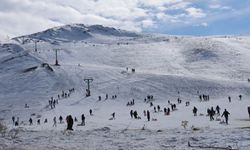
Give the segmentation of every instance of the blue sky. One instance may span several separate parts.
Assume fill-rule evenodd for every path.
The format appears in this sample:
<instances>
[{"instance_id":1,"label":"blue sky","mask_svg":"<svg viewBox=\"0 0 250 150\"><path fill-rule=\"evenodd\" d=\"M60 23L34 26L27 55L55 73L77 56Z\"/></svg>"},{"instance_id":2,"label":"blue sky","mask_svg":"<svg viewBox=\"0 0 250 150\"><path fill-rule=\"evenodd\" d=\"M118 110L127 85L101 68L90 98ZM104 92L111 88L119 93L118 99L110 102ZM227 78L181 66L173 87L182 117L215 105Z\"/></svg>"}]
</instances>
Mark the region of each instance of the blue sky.
<instances>
[{"instance_id":1,"label":"blue sky","mask_svg":"<svg viewBox=\"0 0 250 150\"><path fill-rule=\"evenodd\" d=\"M250 0L70 0L0 0L0 38L11 37L37 32L49 28L66 24L81 23L88 25L97 24L114 27L127 30L141 32L148 32L183 35L225 35L238 34L250 35Z\"/></svg>"},{"instance_id":2,"label":"blue sky","mask_svg":"<svg viewBox=\"0 0 250 150\"><path fill-rule=\"evenodd\" d=\"M231 34L238 35L242 34L245 35L250 35L250 1L236 1L232 0L216 1L205 1L201 0L199 1L195 1L192 6L196 8L200 8L206 16L200 18L194 19L188 18L184 21L191 21L186 24L170 24L168 28L168 24L160 23L155 31L157 32L161 32L165 33L183 35L183 34L190 35L227 35ZM151 32L155 32L151 29L147 30Z\"/></svg>"}]
</instances>

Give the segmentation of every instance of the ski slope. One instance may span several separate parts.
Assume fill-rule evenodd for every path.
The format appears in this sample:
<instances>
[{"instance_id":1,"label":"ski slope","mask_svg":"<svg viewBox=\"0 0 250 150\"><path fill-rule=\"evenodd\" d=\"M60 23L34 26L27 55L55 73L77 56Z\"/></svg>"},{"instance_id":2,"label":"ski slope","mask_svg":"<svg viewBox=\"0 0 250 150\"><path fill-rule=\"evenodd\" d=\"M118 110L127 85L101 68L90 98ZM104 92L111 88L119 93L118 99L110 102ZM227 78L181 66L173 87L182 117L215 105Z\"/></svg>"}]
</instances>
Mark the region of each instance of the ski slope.
<instances>
[{"instance_id":1,"label":"ski slope","mask_svg":"<svg viewBox=\"0 0 250 150\"><path fill-rule=\"evenodd\" d=\"M0 102L0 117L9 129L15 128L12 123L11 116L19 117L21 124L20 138L23 142L11 145L11 140L3 139L0 143L0 147L30 149L35 145L40 149L61 149L62 147L80 149L84 146L88 149L165 149L167 145L176 145L171 149L186 149L187 142L197 138L192 142L223 145L228 144L232 146L248 149L250 147L249 134L246 133L249 127L249 117L246 109L250 104L250 83L246 81L250 76L250 58L250 36L211 36L207 37L177 36L154 34L133 33L121 30L99 26L88 26L77 24L58 27L30 35L14 38L12 42L7 44L0 43ZM222 124L218 121L210 121L206 115L207 108L216 107L218 104L221 108L221 114L225 108L230 112L229 125ZM53 127L53 117L63 116L64 120L68 114L78 118L73 127L77 132L73 131L69 137L62 132L66 127L65 123ZM177 105L177 109L166 116L161 112L154 113L153 107L143 101L147 95L154 95L154 106L160 105L162 111L164 107L170 107L168 100ZM49 109L48 102L52 96L56 98L62 91L66 91L71 88L77 89L69 98L60 100L55 109ZM91 97L85 97L85 90L87 86L83 79L90 77L95 80L91 83ZM80 144L78 139L74 144L67 145L64 138L72 142L83 135L87 135L84 143ZM199 102L199 94L209 94L211 101ZM129 114L130 110L137 110L140 120L131 119ZM143 114L143 110L149 110L153 119L158 120L149 122ZM86 126L77 126L83 113L86 117ZM177 135L174 141L165 142L164 138L168 138L165 134L172 136ZM58 58L60 66L55 66L55 49L58 49ZM148 139L155 142L159 140L161 144L153 144L152 148L148 144ZM198 108L198 116L193 116L192 110L194 106ZM187 130L181 126L181 121L188 121ZM134 106L125 106L132 99L136 100ZM31 116L35 125L29 126L27 121ZM116 112L116 120L110 120L112 112ZM47 146L46 138L56 139ZM34 51L34 41L38 41L37 46L37 51ZM36 125L37 118L41 118L41 125ZM105 137L115 142L115 146L105 139ZM50 121L46 124L42 123L46 117ZM232 96L232 102L228 103L228 96ZM93 110L93 116L89 116L89 109ZM177 104L177 98L182 100L182 104ZM109 99L104 100L105 94L109 94ZM117 95L117 99L111 99L111 95ZM191 127L199 128L197 132L193 131ZM136 68L135 74L131 72L131 68ZM130 141L130 135L137 140ZM187 101L191 102L189 106L184 105ZM102 96L102 100L98 102L98 96ZM244 135L241 140L237 139L240 135ZM228 131L228 135L223 134L224 130ZM220 116L216 116L217 119L225 119ZM146 131L140 131L144 125ZM238 96L241 94L243 97L241 101ZM27 103L30 108L23 108ZM138 140L141 146L136 147ZM156 138L150 138L151 133ZM232 140L226 137L232 135ZM31 142L29 136L35 140ZM212 138L218 135L218 139ZM103 147L99 143L104 143ZM128 147L129 143L133 146Z\"/></svg>"}]
</instances>

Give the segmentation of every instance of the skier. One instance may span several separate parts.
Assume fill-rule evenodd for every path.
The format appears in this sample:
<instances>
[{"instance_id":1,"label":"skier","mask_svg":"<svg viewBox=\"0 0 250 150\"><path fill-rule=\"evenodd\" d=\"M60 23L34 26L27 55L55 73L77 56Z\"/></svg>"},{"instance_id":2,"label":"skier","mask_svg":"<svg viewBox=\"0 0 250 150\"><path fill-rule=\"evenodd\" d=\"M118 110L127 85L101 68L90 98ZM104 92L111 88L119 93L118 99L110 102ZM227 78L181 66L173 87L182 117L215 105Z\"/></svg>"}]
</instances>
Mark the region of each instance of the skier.
<instances>
[{"instance_id":1,"label":"skier","mask_svg":"<svg viewBox=\"0 0 250 150\"><path fill-rule=\"evenodd\" d=\"M40 119L37 120L37 125L40 125Z\"/></svg>"},{"instance_id":2,"label":"skier","mask_svg":"<svg viewBox=\"0 0 250 150\"><path fill-rule=\"evenodd\" d=\"M47 123L48 122L47 118L45 118L44 123Z\"/></svg>"},{"instance_id":3,"label":"skier","mask_svg":"<svg viewBox=\"0 0 250 150\"><path fill-rule=\"evenodd\" d=\"M106 94L106 96L105 100L109 99L108 98L108 94Z\"/></svg>"},{"instance_id":4,"label":"skier","mask_svg":"<svg viewBox=\"0 0 250 150\"><path fill-rule=\"evenodd\" d=\"M231 102L231 97L229 95L228 98L229 102Z\"/></svg>"},{"instance_id":5,"label":"skier","mask_svg":"<svg viewBox=\"0 0 250 150\"><path fill-rule=\"evenodd\" d=\"M83 113L81 117L82 121L81 125L85 126L85 117Z\"/></svg>"},{"instance_id":6,"label":"skier","mask_svg":"<svg viewBox=\"0 0 250 150\"><path fill-rule=\"evenodd\" d=\"M225 116L223 117L225 117L226 124L228 124L228 115L230 115L230 113L225 109L221 117Z\"/></svg>"},{"instance_id":7,"label":"skier","mask_svg":"<svg viewBox=\"0 0 250 150\"><path fill-rule=\"evenodd\" d=\"M53 120L53 127L56 127L57 126L56 117L54 117Z\"/></svg>"},{"instance_id":8,"label":"skier","mask_svg":"<svg viewBox=\"0 0 250 150\"><path fill-rule=\"evenodd\" d=\"M70 115L66 117L67 126L67 130L73 130L73 127L72 129L73 125L73 121L74 123L72 116Z\"/></svg>"},{"instance_id":9,"label":"skier","mask_svg":"<svg viewBox=\"0 0 250 150\"><path fill-rule=\"evenodd\" d=\"M197 110L199 110L195 107L194 106L193 111L194 116L197 116Z\"/></svg>"},{"instance_id":10,"label":"skier","mask_svg":"<svg viewBox=\"0 0 250 150\"><path fill-rule=\"evenodd\" d=\"M34 124L32 122L32 118L30 118L29 121L30 125Z\"/></svg>"},{"instance_id":11,"label":"skier","mask_svg":"<svg viewBox=\"0 0 250 150\"><path fill-rule=\"evenodd\" d=\"M74 121L77 122L78 122L77 118L75 116Z\"/></svg>"},{"instance_id":12,"label":"skier","mask_svg":"<svg viewBox=\"0 0 250 150\"><path fill-rule=\"evenodd\" d=\"M98 100L101 101L101 96L98 96Z\"/></svg>"},{"instance_id":13,"label":"skier","mask_svg":"<svg viewBox=\"0 0 250 150\"><path fill-rule=\"evenodd\" d=\"M149 122L150 120L150 113L148 109L147 111L147 118Z\"/></svg>"}]
</instances>

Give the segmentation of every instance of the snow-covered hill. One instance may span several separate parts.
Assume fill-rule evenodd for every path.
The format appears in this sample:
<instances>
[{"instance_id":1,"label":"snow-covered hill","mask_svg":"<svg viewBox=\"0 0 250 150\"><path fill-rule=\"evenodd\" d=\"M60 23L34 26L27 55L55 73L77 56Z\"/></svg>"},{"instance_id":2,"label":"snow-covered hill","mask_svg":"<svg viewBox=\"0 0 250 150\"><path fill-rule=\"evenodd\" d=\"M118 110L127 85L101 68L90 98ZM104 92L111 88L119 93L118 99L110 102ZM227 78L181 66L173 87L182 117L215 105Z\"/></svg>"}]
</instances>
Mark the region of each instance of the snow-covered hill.
<instances>
[{"instance_id":1,"label":"snow-covered hill","mask_svg":"<svg viewBox=\"0 0 250 150\"><path fill-rule=\"evenodd\" d=\"M96 38L99 36L104 36L125 37L136 37L139 35L136 33L130 32L122 30L109 27L105 27L101 25L98 25L86 26L83 24L75 24L71 25L67 25L59 27L52 28L47 30L29 35L13 38L13 40L17 41L20 43L28 43L34 41L44 41L56 44L56 43L61 42L69 42L85 40L91 38Z\"/></svg>"},{"instance_id":2,"label":"snow-covered hill","mask_svg":"<svg viewBox=\"0 0 250 150\"><path fill-rule=\"evenodd\" d=\"M144 126L151 131L158 130L171 130L172 135L178 133L187 138L184 143L173 142L180 145L179 149L185 149L185 145L191 136L197 136L190 129L191 125L203 130L199 136L204 136L208 131L215 130L210 136L218 136L217 132L221 133L220 129L228 129L235 137L234 130L245 127L249 127L247 108L250 104L250 84L248 80L250 76L250 37L244 36L214 36L208 37L176 36L153 34L134 33L102 26L87 26L78 24L49 29L45 31L15 38L12 43L0 44L0 118L6 123L9 128L14 128L11 121L12 116L19 117L25 130L39 132L30 133L35 139L38 134L47 133L51 130L57 130L49 134L60 134L61 130L65 129L66 124L59 124L56 128L52 127L54 115L58 118L61 114L64 118L70 114L80 120L82 112L86 117L86 126L78 126L74 123L74 129L80 132L76 135L76 139L89 131L98 134L90 135L106 143L97 136L110 131L120 134L124 129L139 132L135 129L140 129ZM221 110L228 109L230 113L229 125L220 124L219 121L210 121L207 115L207 108L221 106ZM161 109L169 107L168 100L176 105L178 110L171 112L171 116L166 116L161 112L154 113L154 109L144 102L144 98L148 95L154 95L154 106L160 105ZM55 109L49 109L48 102L52 97L57 99L58 94L75 87L76 91L67 99L60 99ZM95 80L90 84L92 96L85 98L85 90L87 86L83 79L91 77ZM142 110L149 110L156 121L147 122ZM129 114L130 110L137 110L141 120L131 119ZM198 97L203 94L210 95L210 101L200 102ZM27 125L30 116L35 122L41 118L41 125ZM187 135L180 123L187 119L189 131ZM58 59L60 66L55 66L55 49L58 49ZM195 105L198 109L199 116L193 117L192 110ZM131 99L135 99L135 106L125 106ZM108 120L112 112L116 112L116 120ZM60 145L64 145L63 139L57 139ZM181 104L177 104L177 97L183 100ZM149 137L148 131L139 135ZM89 109L93 110L94 116L89 115ZM204 140L212 144L216 139L208 140ZM45 118L50 121L46 124L42 123ZM33 50L37 39L37 51ZM111 99L111 95L117 95L117 99ZM228 96L232 97L232 102L228 103ZM246 134L244 130L238 130L240 134ZM103 100L106 94L110 95L107 100ZM250 143L244 143L246 147L250 148ZM247 141L247 134L241 141ZM96 149L91 147L96 143L90 143L89 148ZM146 145L145 149L155 149ZM184 105L186 101L190 102L189 106ZM142 143L147 144L146 140L142 138ZM97 101L99 96L103 97L101 101ZM123 136L132 136L130 132ZM223 134L217 138L226 138ZM10 144L6 144L8 148L13 148ZM26 103L30 108L23 108ZM46 144L41 146L41 149L45 149ZM239 95L244 96L240 102ZM130 72L135 67L135 73ZM44 142L41 138L37 142ZM217 119L223 119L218 115ZM118 149L112 146L108 148ZM153 134L163 137L157 133ZM5 140L4 144L9 143ZM81 146L75 148L81 149Z\"/></svg>"}]
</instances>

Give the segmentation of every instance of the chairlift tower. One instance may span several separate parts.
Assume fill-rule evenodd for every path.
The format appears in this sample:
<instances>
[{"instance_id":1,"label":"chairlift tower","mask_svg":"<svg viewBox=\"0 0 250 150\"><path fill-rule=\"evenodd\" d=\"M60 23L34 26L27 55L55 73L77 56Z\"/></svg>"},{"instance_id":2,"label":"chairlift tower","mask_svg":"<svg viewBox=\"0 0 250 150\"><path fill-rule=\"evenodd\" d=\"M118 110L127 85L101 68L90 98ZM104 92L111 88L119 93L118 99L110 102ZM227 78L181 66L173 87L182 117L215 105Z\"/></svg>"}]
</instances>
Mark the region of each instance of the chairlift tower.
<instances>
[{"instance_id":1,"label":"chairlift tower","mask_svg":"<svg viewBox=\"0 0 250 150\"><path fill-rule=\"evenodd\" d=\"M53 49L55 50L55 54L56 58L55 63L56 66L60 66L58 62L58 50L61 50L59 49Z\"/></svg>"},{"instance_id":2,"label":"chairlift tower","mask_svg":"<svg viewBox=\"0 0 250 150\"><path fill-rule=\"evenodd\" d=\"M37 44L39 41L38 40L34 40L35 48L35 52L37 52Z\"/></svg>"},{"instance_id":3,"label":"chairlift tower","mask_svg":"<svg viewBox=\"0 0 250 150\"><path fill-rule=\"evenodd\" d=\"M86 93L87 91L86 96L88 96L86 97L91 96L90 91L90 83L93 82L93 78L84 78L84 80L87 84L87 86Z\"/></svg>"}]
</instances>

